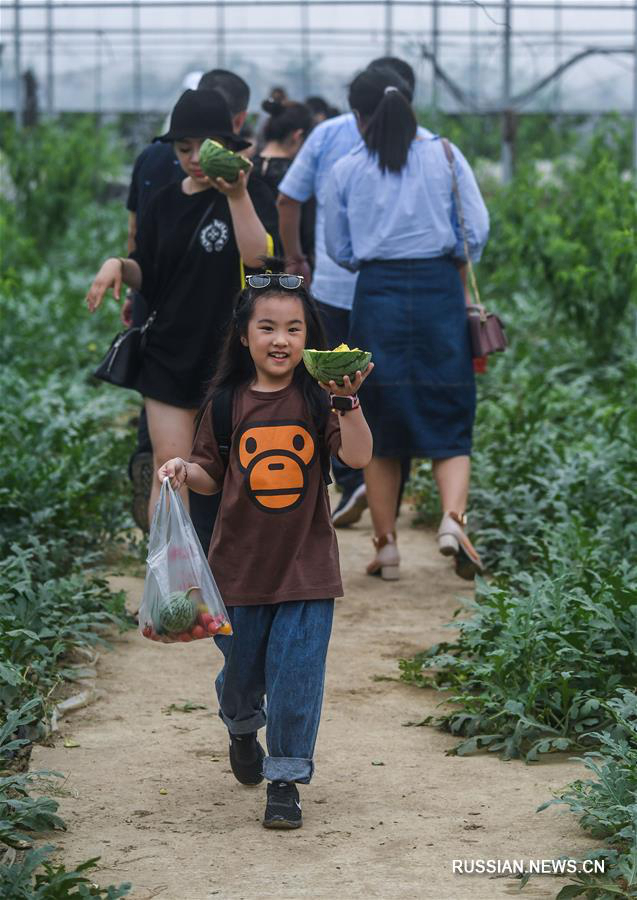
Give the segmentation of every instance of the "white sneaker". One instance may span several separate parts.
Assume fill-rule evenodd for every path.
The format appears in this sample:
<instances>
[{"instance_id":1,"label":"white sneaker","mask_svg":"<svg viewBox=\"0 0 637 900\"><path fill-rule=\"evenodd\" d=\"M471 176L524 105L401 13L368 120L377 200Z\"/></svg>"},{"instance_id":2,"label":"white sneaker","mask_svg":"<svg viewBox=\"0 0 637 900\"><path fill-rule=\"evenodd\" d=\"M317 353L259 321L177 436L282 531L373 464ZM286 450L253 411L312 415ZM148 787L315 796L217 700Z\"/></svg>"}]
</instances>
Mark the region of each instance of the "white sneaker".
<instances>
[{"instance_id":1,"label":"white sneaker","mask_svg":"<svg viewBox=\"0 0 637 900\"><path fill-rule=\"evenodd\" d=\"M332 515L332 522L335 528L346 527L359 521L364 511L367 507L366 487L363 482L350 495L344 495Z\"/></svg>"}]
</instances>

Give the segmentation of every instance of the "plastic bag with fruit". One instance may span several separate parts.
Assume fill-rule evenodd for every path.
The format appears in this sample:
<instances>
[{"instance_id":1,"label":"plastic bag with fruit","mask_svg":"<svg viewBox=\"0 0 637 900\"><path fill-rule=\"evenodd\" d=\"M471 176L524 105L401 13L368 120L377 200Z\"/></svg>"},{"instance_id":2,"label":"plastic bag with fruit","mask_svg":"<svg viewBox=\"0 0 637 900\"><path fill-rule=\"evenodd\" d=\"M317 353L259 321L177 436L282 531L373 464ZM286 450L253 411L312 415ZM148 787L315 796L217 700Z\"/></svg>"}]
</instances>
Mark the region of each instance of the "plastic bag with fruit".
<instances>
[{"instance_id":1,"label":"plastic bag with fruit","mask_svg":"<svg viewBox=\"0 0 637 900\"><path fill-rule=\"evenodd\" d=\"M232 629L221 596L191 521L179 495L171 487L167 477L163 483L150 530L146 577L142 602L139 613L139 629L145 638L166 643L187 642L220 634L232 634Z\"/></svg>"}]
</instances>

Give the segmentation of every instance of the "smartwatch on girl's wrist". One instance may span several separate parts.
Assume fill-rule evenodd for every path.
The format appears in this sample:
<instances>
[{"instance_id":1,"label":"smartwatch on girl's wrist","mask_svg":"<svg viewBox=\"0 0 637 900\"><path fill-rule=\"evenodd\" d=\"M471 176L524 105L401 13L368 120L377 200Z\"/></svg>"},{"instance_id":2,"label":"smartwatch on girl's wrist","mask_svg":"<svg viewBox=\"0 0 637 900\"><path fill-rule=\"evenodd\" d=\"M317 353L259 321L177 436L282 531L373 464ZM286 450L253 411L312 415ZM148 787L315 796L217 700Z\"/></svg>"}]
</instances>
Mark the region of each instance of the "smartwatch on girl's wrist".
<instances>
[{"instance_id":1,"label":"smartwatch on girl's wrist","mask_svg":"<svg viewBox=\"0 0 637 900\"><path fill-rule=\"evenodd\" d=\"M344 396L332 394L330 394L330 403L333 411L343 415L347 412L357 409L361 405L357 394Z\"/></svg>"}]
</instances>

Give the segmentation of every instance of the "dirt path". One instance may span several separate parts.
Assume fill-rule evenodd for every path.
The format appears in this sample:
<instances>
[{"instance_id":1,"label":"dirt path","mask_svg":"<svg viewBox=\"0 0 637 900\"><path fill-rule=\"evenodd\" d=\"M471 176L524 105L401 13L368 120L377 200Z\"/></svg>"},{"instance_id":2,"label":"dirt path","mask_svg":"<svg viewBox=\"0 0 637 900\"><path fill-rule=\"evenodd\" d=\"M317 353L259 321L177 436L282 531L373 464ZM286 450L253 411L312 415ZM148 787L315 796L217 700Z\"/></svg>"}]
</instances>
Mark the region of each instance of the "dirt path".
<instances>
[{"instance_id":1,"label":"dirt path","mask_svg":"<svg viewBox=\"0 0 637 900\"><path fill-rule=\"evenodd\" d=\"M577 854L591 845L569 813L555 807L538 814L534 810L557 788L583 773L579 764L562 760L531 766L484 756L461 758L444 756L453 739L430 728L402 727L434 711L439 695L392 681L374 681L374 675L397 675L396 658L416 651L448 634L442 627L457 606L456 597L464 588L436 551L432 533L408 527L408 516L402 516L400 538L404 574L400 583L387 583L361 575L371 549L368 513L359 526L338 533L347 595L339 601L328 663L328 681L313 784L301 789L306 824L299 832L271 832L260 827L266 789L238 786L228 769L226 732L217 716L211 681L221 658L212 643L166 646L154 644L130 633L116 641L114 652L104 654L98 670L102 700L64 721L55 748L38 747L34 753L32 767L59 770L69 777L60 807L70 831L55 838L67 863L101 854L97 878L102 884L132 880L134 900L206 900L213 897L253 900L260 898L405 898L493 900L517 894L519 882L509 877L453 875L452 859L552 859L563 853ZM553 898L562 882L539 875L523 890L522 898ZM141 578L113 577L113 585L125 588L135 609L142 589ZM206 706L187 713L167 710L186 701ZM68 736L81 746L69 749L62 745Z\"/></svg>"}]
</instances>

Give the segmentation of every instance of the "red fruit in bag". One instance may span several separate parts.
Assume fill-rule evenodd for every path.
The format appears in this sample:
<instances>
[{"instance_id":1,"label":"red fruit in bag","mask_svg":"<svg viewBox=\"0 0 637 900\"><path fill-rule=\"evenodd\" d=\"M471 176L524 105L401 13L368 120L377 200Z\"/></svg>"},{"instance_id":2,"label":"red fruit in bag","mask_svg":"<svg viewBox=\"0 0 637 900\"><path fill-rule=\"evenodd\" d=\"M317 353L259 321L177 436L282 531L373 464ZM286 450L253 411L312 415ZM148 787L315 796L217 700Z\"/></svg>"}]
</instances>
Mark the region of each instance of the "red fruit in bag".
<instances>
[{"instance_id":1,"label":"red fruit in bag","mask_svg":"<svg viewBox=\"0 0 637 900\"><path fill-rule=\"evenodd\" d=\"M191 642L193 638L192 638L191 634L187 633L188 632L184 632L176 636L177 640L183 642Z\"/></svg>"},{"instance_id":2,"label":"red fruit in bag","mask_svg":"<svg viewBox=\"0 0 637 900\"><path fill-rule=\"evenodd\" d=\"M149 638L151 637L153 632L152 625L148 624L143 628L143 632L142 632L144 637Z\"/></svg>"},{"instance_id":3,"label":"red fruit in bag","mask_svg":"<svg viewBox=\"0 0 637 900\"><path fill-rule=\"evenodd\" d=\"M198 622L206 631L210 623L213 622L213 616L208 612L198 615Z\"/></svg>"},{"instance_id":4,"label":"red fruit in bag","mask_svg":"<svg viewBox=\"0 0 637 900\"><path fill-rule=\"evenodd\" d=\"M195 625L191 630L191 634L194 639L199 639L203 638L207 636L207 630L201 625Z\"/></svg>"},{"instance_id":5,"label":"red fruit in bag","mask_svg":"<svg viewBox=\"0 0 637 900\"><path fill-rule=\"evenodd\" d=\"M214 621L210 621L207 628L208 632L210 635L214 635L218 633L219 627Z\"/></svg>"}]
</instances>

